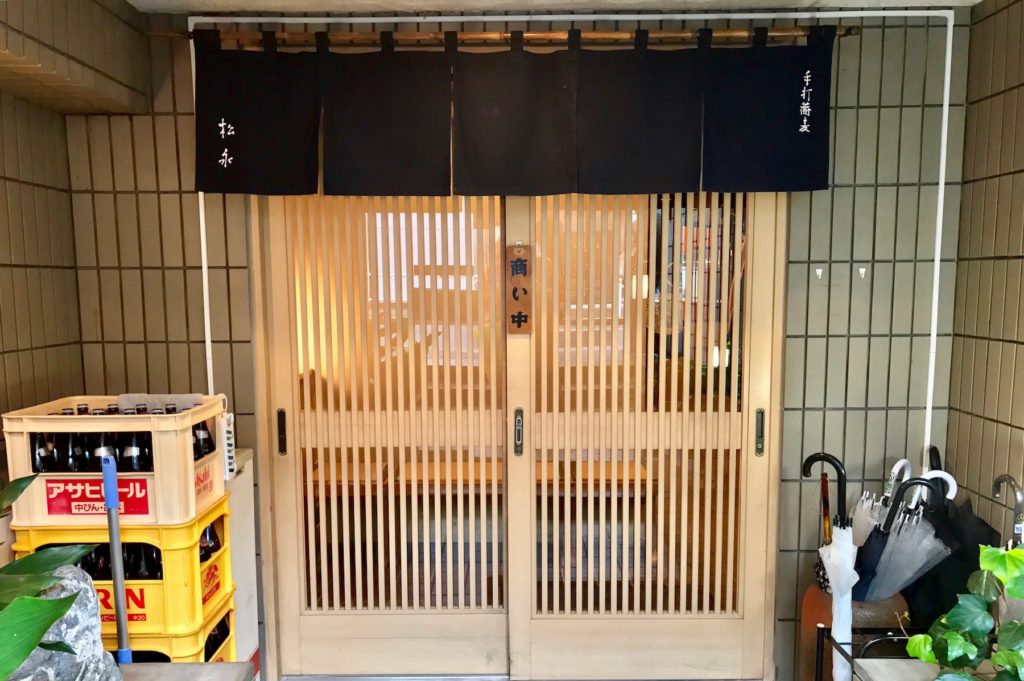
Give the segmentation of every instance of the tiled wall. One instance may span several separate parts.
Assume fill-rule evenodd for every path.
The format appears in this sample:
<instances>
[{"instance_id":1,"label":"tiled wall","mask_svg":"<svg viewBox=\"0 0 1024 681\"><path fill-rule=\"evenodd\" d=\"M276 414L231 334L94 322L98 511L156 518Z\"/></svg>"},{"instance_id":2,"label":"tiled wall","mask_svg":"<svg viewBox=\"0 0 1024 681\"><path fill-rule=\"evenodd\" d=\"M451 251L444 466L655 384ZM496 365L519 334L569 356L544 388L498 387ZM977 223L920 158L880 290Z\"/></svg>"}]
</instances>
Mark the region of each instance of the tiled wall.
<instances>
[{"instance_id":1,"label":"tiled wall","mask_svg":"<svg viewBox=\"0 0 1024 681\"><path fill-rule=\"evenodd\" d=\"M86 111L141 112L146 110L149 81L144 16L125 0L6 0L0 3L0 89L61 112Z\"/></svg>"},{"instance_id":2,"label":"tiled wall","mask_svg":"<svg viewBox=\"0 0 1024 681\"><path fill-rule=\"evenodd\" d=\"M777 661L780 680L797 678L793 653L797 643L802 594L813 578L812 568L819 542L819 486L816 480L800 484L801 459L817 451L829 451L844 460L850 479L849 497L858 497L862 489L879 492L883 476L897 459L907 456L920 466L926 391L945 28L939 21L866 20L862 36L839 39L834 64L834 178L830 191L791 194L786 363L777 609ZM968 38L967 14L960 14L955 34L947 197L945 215L934 425L935 443L944 450L959 206Z\"/></svg>"},{"instance_id":3,"label":"tiled wall","mask_svg":"<svg viewBox=\"0 0 1024 681\"><path fill-rule=\"evenodd\" d=\"M187 40L158 37L150 39L153 90L150 115L67 117L71 187L81 312L85 387L89 393L117 393L122 391L207 392L206 380L198 210L198 197L194 189L194 131L189 46ZM255 430L246 211L248 202L240 196L207 195L206 200L215 391L226 393L236 414L239 446L251 446ZM151 29L171 29L166 18L151 18ZM173 28L185 27L182 19Z\"/></svg>"},{"instance_id":4,"label":"tiled wall","mask_svg":"<svg viewBox=\"0 0 1024 681\"><path fill-rule=\"evenodd\" d=\"M799 482L799 462L806 454L823 449L844 457L851 476L851 496L863 486L876 490L889 465L909 453L916 461L922 437L928 343L944 31L938 22L892 20L867 22L862 36L839 39L835 63L835 185L830 191L793 195L791 208L787 363L778 590L777 661L780 680L796 679L794 657L801 595L809 582L818 538L817 485ZM192 183L192 106L187 43L179 39L151 38L152 115L68 117L71 181L79 271L86 388L91 391L205 389L196 195ZM246 235L246 203L236 196L207 198L217 390L227 391L240 418L239 433L243 444L253 436L253 392ZM967 64L968 17L963 14L956 29L949 171L936 397L936 444L944 448L949 368ZM153 28L168 28L167 19L153 18Z\"/></svg>"},{"instance_id":5,"label":"tiled wall","mask_svg":"<svg viewBox=\"0 0 1024 681\"><path fill-rule=\"evenodd\" d=\"M987 0L974 8L972 19L963 200L960 222L959 265L956 290L949 432L950 452L958 478L972 491L979 512L1008 538L1012 520L1007 507L991 498L992 478L1007 472L1024 481L1024 310L1020 307L1024 292L1024 53L1024 5L1020 0L995 2Z\"/></svg>"},{"instance_id":6,"label":"tiled wall","mask_svg":"<svg viewBox=\"0 0 1024 681\"><path fill-rule=\"evenodd\" d=\"M82 391L83 384L74 247L64 117L3 92L0 96L0 413ZM0 467L6 468L6 457L0 440Z\"/></svg>"}]
</instances>

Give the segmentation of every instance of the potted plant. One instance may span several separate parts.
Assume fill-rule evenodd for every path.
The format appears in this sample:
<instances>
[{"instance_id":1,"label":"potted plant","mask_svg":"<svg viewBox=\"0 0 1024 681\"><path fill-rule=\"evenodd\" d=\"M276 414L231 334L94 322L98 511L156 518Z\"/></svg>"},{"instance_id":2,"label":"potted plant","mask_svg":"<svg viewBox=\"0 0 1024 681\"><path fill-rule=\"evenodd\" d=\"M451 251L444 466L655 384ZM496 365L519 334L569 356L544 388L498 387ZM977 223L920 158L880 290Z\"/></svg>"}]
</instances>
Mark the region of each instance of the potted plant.
<instances>
[{"instance_id":1,"label":"potted plant","mask_svg":"<svg viewBox=\"0 0 1024 681\"><path fill-rule=\"evenodd\" d=\"M39 596L61 580L52 573L56 568L76 563L93 550L93 545L74 545L44 549L14 561L0 568L0 679L5 679L23 663L36 647L74 654L73 650L61 641L42 641L50 627L68 611L77 597L77 593L62 598L48 599ZM14 502L37 476L27 476L13 481L0 490L0 517L8 516Z\"/></svg>"},{"instance_id":2,"label":"potted plant","mask_svg":"<svg viewBox=\"0 0 1024 681\"><path fill-rule=\"evenodd\" d=\"M1005 549L982 545L980 552L980 569L971 576L968 582L969 594L961 594L955 607L932 624L928 633L910 637L906 649L911 656L940 667L935 681L1024 681L1024 621L1012 619L1000 622L999 607L1008 598L1024 598L1024 548Z\"/></svg>"}]
</instances>

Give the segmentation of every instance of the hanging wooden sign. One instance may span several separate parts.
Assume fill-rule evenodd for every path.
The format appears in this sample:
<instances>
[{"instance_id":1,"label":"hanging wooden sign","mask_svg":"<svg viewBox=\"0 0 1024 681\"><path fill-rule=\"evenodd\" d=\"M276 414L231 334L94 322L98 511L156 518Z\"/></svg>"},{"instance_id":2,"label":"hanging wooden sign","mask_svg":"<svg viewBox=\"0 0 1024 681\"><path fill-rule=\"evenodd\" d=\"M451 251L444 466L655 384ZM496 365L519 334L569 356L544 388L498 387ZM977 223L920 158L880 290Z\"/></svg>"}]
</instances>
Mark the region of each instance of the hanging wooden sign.
<instances>
[{"instance_id":1,"label":"hanging wooden sign","mask_svg":"<svg viewBox=\"0 0 1024 681\"><path fill-rule=\"evenodd\" d=\"M531 295L533 287L532 282L532 246L528 244L516 244L505 247L505 283L506 301L505 305L506 327L508 335L522 335L532 333L532 310Z\"/></svg>"}]
</instances>

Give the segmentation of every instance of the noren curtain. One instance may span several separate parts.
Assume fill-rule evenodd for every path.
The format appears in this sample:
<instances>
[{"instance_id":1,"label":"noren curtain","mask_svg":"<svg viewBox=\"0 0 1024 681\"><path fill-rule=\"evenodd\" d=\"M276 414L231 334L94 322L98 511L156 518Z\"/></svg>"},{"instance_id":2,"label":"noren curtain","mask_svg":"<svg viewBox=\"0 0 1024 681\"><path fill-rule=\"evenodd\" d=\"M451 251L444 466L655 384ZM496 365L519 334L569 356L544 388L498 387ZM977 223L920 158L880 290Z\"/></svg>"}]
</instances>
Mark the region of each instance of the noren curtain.
<instances>
[{"instance_id":1,"label":"noren curtain","mask_svg":"<svg viewBox=\"0 0 1024 681\"><path fill-rule=\"evenodd\" d=\"M281 53L268 33L263 52L221 50L217 31L196 31L196 184L201 191L271 194L305 194L318 192L321 111L323 126L323 192L344 195L538 195L575 192L617 194L711 191L798 191L828 186L831 68L835 27L813 27L806 45L768 47L766 29L757 30L753 47L710 47L710 30L703 30L697 49L653 49L639 30L634 49L582 50L578 31L571 31L569 49L543 53L524 51L522 33L514 33L511 50L488 53L457 52L454 32L446 35L446 51L396 51L391 34L381 34L382 51L364 54L330 53L325 33L318 34L317 52Z\"/></svg>"}]
</instances>

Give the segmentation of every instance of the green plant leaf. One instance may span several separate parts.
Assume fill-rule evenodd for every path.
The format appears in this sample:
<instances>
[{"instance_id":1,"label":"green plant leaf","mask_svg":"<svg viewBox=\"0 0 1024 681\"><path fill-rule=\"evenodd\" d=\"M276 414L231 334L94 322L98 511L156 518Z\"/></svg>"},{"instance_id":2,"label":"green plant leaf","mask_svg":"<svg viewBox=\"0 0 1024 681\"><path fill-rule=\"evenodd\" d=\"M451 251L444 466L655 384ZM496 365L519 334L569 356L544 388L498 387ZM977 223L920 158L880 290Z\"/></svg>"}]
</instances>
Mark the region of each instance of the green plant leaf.
<instances>
[{"instance_id":1,"label":"green plant leaf","mask_svg":"<svg viewBox=\"0 0 1024 681\"><path fill-rule=\"evenodd\" d=\"M989 633L994 625L994 621L988 610L988 604L977 596L960 594L958 598L958 603L945 617L946 623L952 628L975 635L980 637Z\"/></svg>"},{"instance_id":2,"label":"green plant leaf","mask_svg":"<svg viewBox=\"0 0 1024 681\"><path fill-rule=\"evenodd\" d=\"M1019 651L1007 650L999 650L993 654L991 660L993 665L1008 670L1013 671L1020 679L1023 672L1024 674L1024 656Z\"/></svg>"},{"instance_id":3,"label":"green plant leaf","mask_svg":"<svg viewBox=\"0 0 1024 681\"><path fill-rule=\"evenodd\" d=\"M909 638L906 647L908 654L926 663L935 664L937 661L932 648L932 637L926 634L918 634Z\"/></svg>"},{"instance_id":4,"label":"green plant leaf","mask_svg":"<svg viewBox=\"0 0 1024 681\"><path fill-rule=\"evenodd\" d=\"M999 598L1003 591L1003 585L993 573L987 570L980 570L973 573L968 580L968 587L971 593L976 596L989 603L995 602Z\"/></svg>"},{"instance_id":5,"label":"green plant leaf","mask_svg":"<svg viewBox=\"0 0 1024 681\"><path fill-rule=\"evenodd\" d=\"M37 475L32 475L19 478L11 481L0 491L0 509L6 511L35 479Z\"/></svg>"},{"instance_id":6,"label":"green plant leaf","mask_svg":"<svg viewBox=\"0 0 1024 681\"><path fill-rule=\"evenodd\" d=\"M48 573L62 566L75 564L94 549L96 545L71 545L44 549L18 559L0 568L0 574L14 575Z\"/></svg>"},{"instance_id":7,"label":"green plant leaf","mask_svg":"<svg viewBox=\"0 0 1024 681\"><path fill-rule=\"evenodd\" d=\"M980 552L979 565L981 569L990 571L1006 585L1018 575L1024 572L1024 549L1016 548L1009 550L987 546L982 546Z\"/></svg>"},{"instance_id":8,"label":"green plant leaf","mask_svg":"<svg viewBox=\"0 0 1024 681\"><path fill-rule=\"evenodd\" d=\"M75 651L67 643L60 641L55 641L53 642L40 642L37 647L52 652L60 652L75 655Z\"/></svg>"},{"instance_id":9,"label":"green plant leaf","mask_svg":"<svg viewBox=\"0 0 1024 681\"><path fill-rule=\"evenodd\" d=\"M947 645L948 657L954 659L965 657L973 659L978 654L978 648L960 633L956 631L950 631L943 635Z\"/></svg>"},{"instance_id":10,"label":"green plant leaf","mask_svg":"<svg viewBox=\"0 0 1024 681\"><path fill-rule=\"evenodd\" d=\"M997 673L995 677L993 677L992 681L1019 681L1019 677L1016 673L1006 670L1002 670Z\"/></svg>"},{"instance_id":11,"label":"green plant leaf","mask_svg":"<svg viewBox=\"0 0 1024 681\"><path fill-rule=\"evenodd\" d=\"M1024 598L1024 573L1014 576L1006 585L1006 594L1012 598Z\"/></svg>"},{"instance_id":12,"label":"green plant leaf","mask_svg":"<svg viewBox=\"0 0 1024 681\"><path fill-rule=\"evenodd\" d=\"M0 574L0 607L4 607L19 596L35 596L57 583L61 580L50 574Z\"/></svg>"},{"instance_id":13,"label":"green plant leaf","mask_svg":"<svg viewBox=\"0 0 1024 681\"><path fill-rule=\"evenodd\" d=\"M937 676L933 681L973 681L976 679L970 674L965 672L953 671L944 671Z\"/></svg>"},{"instance_id":14,"label":"green plant leaf","mask_svg":"<svg viewBox=\"0 0 1024 681\"><path fill-rule=\"evenodd\" d=\"M1000 649L1009 650L1015 650L1019 651L1024 650L1024 622L1016 620L1010 620L1000 625L997 634L997 639Z\"/></svg>"},{"instance_id":15,"label":"green plant leaf","mask_svg":"<svg viewBox=\"0 0 1024 681\"><path fill-rule=\"evenodd\" d=\"M58 599L46 599L23 596L18 598L0 611L0 630L4 634L0 639L0 678L5 679L24 662L41 640L52 624L66 613L77 597L77 593Z\"/></svg>"}]
</instances>

